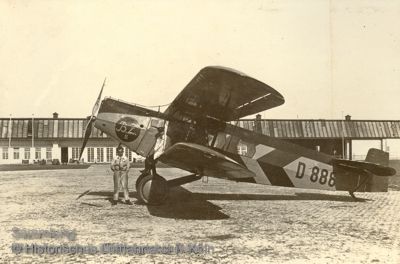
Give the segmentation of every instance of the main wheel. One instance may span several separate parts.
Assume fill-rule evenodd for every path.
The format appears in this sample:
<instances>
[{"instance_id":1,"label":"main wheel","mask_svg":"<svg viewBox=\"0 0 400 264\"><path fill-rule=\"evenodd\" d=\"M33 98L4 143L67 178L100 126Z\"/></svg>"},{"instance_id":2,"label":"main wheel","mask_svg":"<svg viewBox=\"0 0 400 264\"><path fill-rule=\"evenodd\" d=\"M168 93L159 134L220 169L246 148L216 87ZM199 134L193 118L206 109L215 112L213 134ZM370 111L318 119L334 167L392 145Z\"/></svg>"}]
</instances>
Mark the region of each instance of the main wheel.
<instances>
[{"instance_id":1,"label":"main wheel","mask_svg":"<svg viewBox=\"0 0 400 264\"><path fill-rule=\"evenodd\" d=\"M168 188L167 181L162 177L158 175L143 174L139 176L136 182L136 188L139 198L139 200L146 204L154 205L163 203L167 196L168 192Z\"/></svg>"}]
</instances>

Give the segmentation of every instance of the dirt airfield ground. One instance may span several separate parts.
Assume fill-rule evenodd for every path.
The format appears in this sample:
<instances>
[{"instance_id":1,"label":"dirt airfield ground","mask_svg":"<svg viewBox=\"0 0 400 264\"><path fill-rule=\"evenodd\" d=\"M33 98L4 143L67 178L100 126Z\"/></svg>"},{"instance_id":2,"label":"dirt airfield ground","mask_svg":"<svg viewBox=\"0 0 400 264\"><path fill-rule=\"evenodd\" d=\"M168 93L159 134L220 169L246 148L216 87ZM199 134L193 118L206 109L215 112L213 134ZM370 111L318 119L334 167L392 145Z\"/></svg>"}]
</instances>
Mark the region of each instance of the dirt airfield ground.
<instances>
[{"instance_id":1,"label":"dirt airfield ground","mask_svg":"<svg viewBox=\"0 0 400 264\"><path fill-rule=\"evenodd\" d=\"M324 192L265 186L212 179L207 183L200 181L188 184L171 190L169 200L162 206L129 205L121 204L112 207L108 199L112 193L112 178L107 166L97 165L85 170L24 171L0 172L0 263L55 263L74 262L97 263L169 263L173 262L218 263L400 263L400 192L357 194L363 201L355 202L345 193ZM91 245L98 246L104 243L115 243L142 246L167 245L172 247L178 244L208 246L211 251L199 253L126 255L114 254L85 254L37 255L12 253L11 247L12 243L45 245ZM16 239L14 227L28 231L33 230L76 230L76 241L70 241L66 238ZM133 169L130 173L131 200L136 201L135 183L139 169ZM163 168L158 170L161 175L174 176L183 175L179 170ZM89 193L76 201L77 196L90 189Z\"/></svg>"}]
</instances>

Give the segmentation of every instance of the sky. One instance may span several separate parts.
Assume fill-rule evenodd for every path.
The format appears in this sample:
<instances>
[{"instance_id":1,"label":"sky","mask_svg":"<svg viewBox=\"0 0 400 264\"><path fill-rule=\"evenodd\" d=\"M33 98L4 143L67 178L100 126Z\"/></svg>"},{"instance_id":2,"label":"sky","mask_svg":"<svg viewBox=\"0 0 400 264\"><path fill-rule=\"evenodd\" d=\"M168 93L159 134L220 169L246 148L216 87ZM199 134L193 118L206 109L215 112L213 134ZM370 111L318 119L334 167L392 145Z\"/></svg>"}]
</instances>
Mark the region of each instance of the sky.
<instances>
[{"instance_id":1,"label":"sky","mask_svg":"<svg viewBox=\"0 0 400 264\"><path fill-rule=\"evenodd\" d=\"M0 117L7 117L51 117L53 112L58 112L61 117L86 117L91 111L105 76L107 81L103 94L134 103L151 106L168 104L204 66L217 65L233 68L272 86L285 97L286 104L262 113L263 118L339 119L349 113L353 119L399 119L400 83L400 1L326 1L322 0L306 1L249 1L229 0L213 1L206 0L182 1L49 1L12 1L2 0L0 4Z\"/></svg>"}]
</instances>

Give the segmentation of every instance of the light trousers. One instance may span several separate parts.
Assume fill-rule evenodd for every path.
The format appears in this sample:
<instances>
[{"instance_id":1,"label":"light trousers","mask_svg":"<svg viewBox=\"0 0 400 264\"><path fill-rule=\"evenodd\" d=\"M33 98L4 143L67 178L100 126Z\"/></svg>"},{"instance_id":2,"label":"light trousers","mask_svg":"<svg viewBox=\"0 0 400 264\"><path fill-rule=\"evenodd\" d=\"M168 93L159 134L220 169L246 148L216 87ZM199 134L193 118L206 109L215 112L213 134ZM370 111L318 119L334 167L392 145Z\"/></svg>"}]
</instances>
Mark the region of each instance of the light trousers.
<instances>
[{"instance_id":1,"label":"light trousers","mask_svg":"<svg viewBox=\"0 0 400 264\"><path fill-rule=\"evenodd\" d=\"M120 187L122 187L124 194L124 198L126 201L130 199L129 197L128 182L128 171L114 171L113 179L114 181L114 193L113 198L114 200L118 200L119 199L119 195Z\"/></svg>"}]
</instances>

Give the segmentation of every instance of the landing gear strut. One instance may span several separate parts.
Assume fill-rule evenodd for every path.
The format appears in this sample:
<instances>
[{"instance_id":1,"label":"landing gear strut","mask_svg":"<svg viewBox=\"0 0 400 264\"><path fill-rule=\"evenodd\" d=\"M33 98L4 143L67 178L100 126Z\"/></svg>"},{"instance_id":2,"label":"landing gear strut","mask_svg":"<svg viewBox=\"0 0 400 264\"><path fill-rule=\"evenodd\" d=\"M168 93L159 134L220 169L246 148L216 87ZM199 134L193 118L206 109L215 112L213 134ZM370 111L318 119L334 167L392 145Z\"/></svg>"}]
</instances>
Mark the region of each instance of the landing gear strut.
<instances>
[{"instance_id":1,"label":"landing gear strut","mask_svg":"<svg viewBox=\"0 0 400 264\"><path fill-rule=\"evenodd\" d=\"M146 159L145 164L145 169L141 171L142 173L138 178L136 182L136 188L138 195L139 201L145 204L154 205L158 205L164 203L168 195L169 188L178 186L195 181L200 180L203 176L196 174L192 174L182 177L168 181L161 176L156 172L156 162L151 155Z\"/></svg>"}]
</instances>

